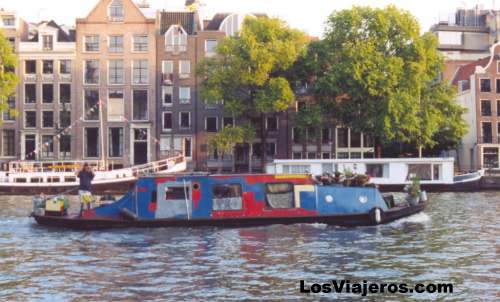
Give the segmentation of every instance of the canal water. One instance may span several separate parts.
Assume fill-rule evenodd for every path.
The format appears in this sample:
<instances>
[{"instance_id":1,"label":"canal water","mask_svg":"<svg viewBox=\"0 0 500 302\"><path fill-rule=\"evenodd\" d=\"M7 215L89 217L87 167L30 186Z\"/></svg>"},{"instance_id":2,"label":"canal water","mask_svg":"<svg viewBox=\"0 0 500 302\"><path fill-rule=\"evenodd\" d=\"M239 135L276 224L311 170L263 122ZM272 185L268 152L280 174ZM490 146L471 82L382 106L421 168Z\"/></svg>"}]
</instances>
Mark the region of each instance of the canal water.
<instances>
[{"instance_id":1,"label":"canal water","mask_svg":"<svg viewBox=\"0 0 500 302\"><path fill-rule=\"evenodd\" d=\"M242 229L137 229L91 232L83 232L48 229L36 226L28 216L32 205L27 197L0 197L0 301L227 301L240 300L303 301L323 299L381 301L427 301L434 298L443 301L500 301L500 193L475 193L463 194L429 194L432 201L426 212L383 226L355 228L339 228L319 224L313 225L276 226ZM453 294L371 295L365 298L344 294L307 295L298 293L301 278L309 284L337 279L350 279L351 281L425 283L453 283Z\"/></svg>"}]
</instances>

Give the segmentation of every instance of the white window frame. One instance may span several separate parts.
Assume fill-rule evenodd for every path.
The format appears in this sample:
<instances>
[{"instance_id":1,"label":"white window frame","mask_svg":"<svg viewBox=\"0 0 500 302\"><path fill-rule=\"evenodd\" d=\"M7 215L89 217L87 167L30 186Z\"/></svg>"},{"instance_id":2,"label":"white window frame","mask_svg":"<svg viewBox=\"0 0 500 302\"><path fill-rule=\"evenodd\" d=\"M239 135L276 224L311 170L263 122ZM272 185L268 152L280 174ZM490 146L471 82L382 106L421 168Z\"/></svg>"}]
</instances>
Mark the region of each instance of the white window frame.
<instances>
[{"instance_id":1,"label":"white window frame","mask_svg":"<svg viewBox=\"0 0 500 302\"><path fill-rule=\"evenodd\" d=\"M107 117L108 121L113 122L120 122L124 121L125 117L125 94L124 89L117 88L115 89L111 88L107 90L107 109L108 107L107 113ZM110 109L109 111L110 105L110 99L109 95L111 91L118 91L119 89L122 93L123 111L122 117L119 119L117 119L110 117Z\"/></svg>"},{"instance_id":2,"label":"white window frame","mask_svg":"<svg viewBox=\"0 0 500 302\"><path fill-rule=\"evenodd\" d=\"M73 65L73 61L70 59L62 59L58 61L59 65L58 63L59 68L58 69L58 73L61 75L71 75L72 73ZM63 73L62 70L62 63L64 62L69 62L70 68L70 72L68 73Z\"/></svg>"},{"instance_id":3,"label":"white window frame","mask_svg":"<svg viewBox=\"0 0 500 302\"><path fill-rule=\"evenodd\" d=\"M72 96L71 92L73 87L73 84L71 82L65 83L66 82L61 82L57 85L58 89L58 103L61 104L71 104ZM63 85L69 85L70 87L70 91L69 102L65 103L61 102L61 86Z\"/></svg>"},{"instance_id":4,"label":"white window frame","mask_svg":"<svg viewBox=\"0 0 500 302\"><path fill-rule=\"evenodd\" d=\"M143 88L145 89L131 89L131 96L130 109L131 117L132 121L137 122L146 122L150 120L149 117L149 105L150 93L149 89ZM143 120L134 119L134 91L146 91L147 95L146 104L146 118L147 119Z\"/></svg>"},{"instance_id":5,"label":"white window frame","mask_svg":"<svg viewBox=\"0 0 500 302\"><path fill-rule=\"evenodd\" d=\"M265 126L267 131L278 132L279 130L279 117L277 116L267 116L265 120ZM269 130L268 123L268 118L274 118L276 121L276 130Z\"/></svg>"},{"instance_id":6,"label":"white window frame","mask_svg":"<svg viewBox=\"0 0 500 302\"><path fill-rule=\"evenodd\" d=\"M179 78L182 79L189 79L191 76L191 61L189 60L179 60ZM182 69L183 63L187 63L187 72L183 72L183 67Z\"/></svg>"},{"instance_id":7,"label":"white window frame","mask_svg":"<svg viewBox=\"0 0 500 302\"><path fill-rule=\"evenodd\" d=\"M179 112L179 129L191 129L192 125L191 116L191 112L189 111L183 111ZM184 127L181 125L182 119L182 113L188 113L188 115L189 127Z\"/></svg>"},{"instance_id":8,"label":"white window frame","mask_svg":"<svg viewBox=\"0 0 500 302\"><path fill-rule=\"evenodd\" d=\"M82 150L82 154L84 159L97 159L101 157L101 148L100 143L101 145L101 140L100 135L102 135L101 131L97 130L98 135L97 144L97 152L98 156L96 157L87 157L86 154L86 136L85 138L86 129L92 129L97 128L98 130L98 127L93 126L89 126L87 127L83 127L83 137Z\"/></svg>"},{"instance_id":9,"label":"white window frame","mask_svg":"<svg viewBox=\"0 0 500 302\"><path fill-rule=\"evenodd\" d=\"M227 117L222 117L222 129L224 129L226 127L224 121L227 118L231 118L232 120L231 128L232 127L236 126L235 125L235 118L232 116L225 116Z\"/></svg>"},{"instance_id":10,"label":"white window frame","mask_svg":"<svg viewBox=\"0 0 500 302\"><path fill-rule=\"evenodd\" d=\"M83 63L84 63L83 66L83 84L85 85L96 86L100 85L100 75L101 71L100 60L98 59L90 59L88 60L84 60ZM97 83L87 83L86 80L86 66L88 61L94 61L98 62Z\"/></svg>"},{"instance_id":11,"label":"white window frame","mask_svg":"<svg viewBox=\"0 0 500 302\"><path fill-rule=\"evenodd\" d=\"M208 52L208 42L211 41L215 41L216 43L216 48L219 43L220 42L216 39L205 39L205 44L204 42L205 46L204 44L205 55L206 57L210 57L216 55L216 51L212 52Z\"/></svg>"},{"instance_id":12,"label":"white window frame","mask_svg":"<svg viewBox=\"0 0 500 302\"><path fill-rule=\"evenodd\" d=\"M38 92L38 87L37 83L24 83L23 86L23 96L24 96L23 100L23 104L28 105L33 105L37 104L38 100L39 93ZM34 102L29 102L31 103L26 102L26 95L27 97L26 89L26 85L35 86L35 98Z\"/></svg>"},{"instance_id":13,"label":"white window frame","mask_svg":"<svg viewBox=\"0 0 500 302\"><path fill-rule=\"evenodd\" d=\"M99 112L97 119L87 119L86 115L85 102L85 91L88 90L97 91L98 93L98 102L101 97L101 93L100 89L93 87L89 89L82 89L83 93L82 94L82 99L83 105L82 103L83 115L83 121L88 122L99 122L101 117L101 113L103 112ZM103 109L101 107L103 106L97 106L98 110L99 110Z\"/></svg>"},{"instance_id":14,"label":"white window frame","mask_svg":"<svg viewBox=\"0 0 500 302\"><path fill-rule=\"evenodd\" d=\"M108 158L113 159L123 159L125 154L125 129L124 127L116 126L109 126L107 129L107 152ZM111 128L118 128L122 130L122 147L121 145L122 152L122 156L116 157L111 156L109 147L110 149L111 142L110 138Z\"/></svg>"},{"instance_id":15,"label":"white window frame","mask_svg":"<svg viewBox=\"0 0 500 302\"><path fill-rule=\"evenodd\" d=\"M219 131L219 120L218 116L206 116L205 119L205 131L211 133L215 133ZM216 126L216 130L215 132L211 131L208 131L208 118L215 118Z\"/></svg>"},{"instance_id":16,"label":"white window frame","mask_svg":"<svg viewBox=\"0 0 500 302\"><path fill-rule=\"evenodd\" d=\"M24 129L36 129L38 126L38 119L37 110L24 110L23 115L23 123ZM27 124L27 112L35 112L35 126L33 127L28 127Z\"/></svg>"},{"instance_id":17,"label":"white window frame","mask_svg":"<svg viewBox=\"0 0 500 302\"><path fill-rule=\"evenodd\" d=\"M161 90L162 95L161 95L163 107L164 106L170 107L173 106L173 101L174 91L173 86L162 86L162 92ZM169 103L165 102L165 98L164 97L165 95L165 91L167 88L171 90L171 102Z\"/></svg>"},{"instance_id":18,"label":"white window frame","mask_svg":"<svg viewBox=\"0 0 500 302\"><path fill-rule=\"evenodd\" d=\"M178 25L172 25L166 32L164 37L165 43L165 52L183 52L187 51L188 41L188 35L182 26ZM178 31L177 35L173 32L176 30Z\"/></svg>"},{"instance_id":19,"label":"white window frame","mask_svg":"<svg viewBox=\"0 0 500 302\"><path fill-rule=\"evenodd\" d=\"M122 59L113 59L107 61L108 83L108 85L113 86L119 85L123 85L125 82L125 61ZM112 61L114 62L121 61L122 63L122 68L121 77L122 81L121 82L113 83L111 81L111 71L110 66Z\"/></svg>"},{"instance_id":20,"label":"white window frame","mask_svg":"<svg viewBox=\"0 0 500 302\"><path fill-rule=\"evenodd\" d=\"M108 52L114 54L120 54L124 52L124 35L116 34L112 34L108 36L108 41L107 45L108 49ZM121 50L117 51L112 51L111 44L111 38L113 38L114 37L121 37L122 42L121 46Z\"/></svg>"},{"instance_id":21,"label":"white window frame","mask_svg":"<svg viewBox=\"0 0 500 302\"><path fill-rule=\"evenodd\" d=\"M148 85L149 83L149 75L150 67L149 60L147 59L139 59L135 60L132 60L132 84L135 85ZM135 79L135 67L137 62L139 62L140 61L145 61L147 64L146 74L146 78L145 82L136 82Z\"/></svg>"},{"instance_id":22,"label":"white window frame","mask_svg":"<svg viewBox=\"0 0 500 302\"><path fill-rule=\"evenodd\" d=\"M55 127L56 120L55 119L55 112L52 110L42 110L41 123L41 128L44 129L54 129ZM44 127L44 113L47 112L52 112L52 127Z\"/></svg>"},{"instance_id":23,"label":"white window frame","mask_svg":"<svg viewBox=\"0 0 500 302\"><path fill-rule=\"evenodd\" d=\"M171 132L173 129L173 112L169 111L163 111L162 114L162 132ZM165 114L170 114L171 118L171 122L172 126L171 128L165 128Z\"/></svg>"},{"instance_id":24,"label":"white window frame","mask_svg":"<svg viewBox=\"0 0 500 302\"><path fill-rule=\"evenodd\" d=\"M107 10L107 17L109 21L114 22L124 22L125 12L124 6L122 1L119 0L121 5L113 5L115 1L114 0L109 3ZM111 7L114 6L120 8L121 8L122 14L121 16L117 17L115 17L111 16Z\"/></svg>"},{"instance_id":25,"label":"white window frame","mask_svg":"<svg viewBox=\"0 0 500 302\"><path fill-rule=\"evenodd\" d=\"M190 104L191 102L191 87L189 86L179 86L179 90L178 88L179 94L179 104ZM188 93L189 98L181 98L181 91L187 91Z\"/></svg>"},{"instance_id":26,"label":"white window frame","mask_svg":"<svg viewBox=\"0 0 500 302\"><path fill-rule=\"evenodd\" d=\"M136 34L132 36L131 51L133 53L146 53L149 51L150 45L150 41L149 36L146 32L146 34ZM144 50L138 50L135 48L136 44L136 38L140 38L138 37L144 38L145 36L146 40L146 49Z\"/></svg>"},{"instance_id":27,"label":"white window frame","mask_svg":"<svg viewBox=\"0 0 500 302\"><path fill-rule=\"evenodd\" d=\"M85 34L83 37L83 47L82 49L84 53L99 53L101 49L101 46L100 35L96 34ZM97 49L98 50L87 50L87 46L86 48L87 42L87 38L89 38L90 37L97 37L98 42Z\"/></svg>"}]
</instances>

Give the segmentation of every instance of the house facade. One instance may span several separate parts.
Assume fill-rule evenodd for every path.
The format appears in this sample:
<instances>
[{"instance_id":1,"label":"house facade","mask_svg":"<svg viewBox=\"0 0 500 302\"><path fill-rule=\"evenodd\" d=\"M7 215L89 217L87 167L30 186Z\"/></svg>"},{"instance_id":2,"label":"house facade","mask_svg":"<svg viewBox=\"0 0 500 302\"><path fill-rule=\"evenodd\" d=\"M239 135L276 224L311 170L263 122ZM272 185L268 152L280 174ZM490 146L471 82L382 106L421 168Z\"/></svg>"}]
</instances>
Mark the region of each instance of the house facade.
<instances>
[{"instance_id":1,"label":"house facade","mask_svg":"<svg viewBox=\"0 0 500 302\"><path fill-rule=\"evenodd\" d=\"M155 122L156 112L156 50L155 17L147 14L148 7L142 7L130 0L100 0L86 18L76 19L76 73L77 91L74 109L76 116L81 122L75 133L78 138L75 154L76 158L86 160L101 159L116 167L140 164L156 160Z\"/></svg>"},{"instance_id":2,"label":"house facade","mask_svg":"<svg viewBox=\"0 0 500 302\"><path fill-rule=\"evenodd\" d=\"M458 87L457 102L466 108L467 112L464 117L469 126L468 133L464 137L459 147L458 160L459 166L462 171L474 170L486 168L500 168L500 43L495 43L491 48L491 52L489 56L472 62L460 68L454 78L452 83Z\"/></svg>"}]
</instances>

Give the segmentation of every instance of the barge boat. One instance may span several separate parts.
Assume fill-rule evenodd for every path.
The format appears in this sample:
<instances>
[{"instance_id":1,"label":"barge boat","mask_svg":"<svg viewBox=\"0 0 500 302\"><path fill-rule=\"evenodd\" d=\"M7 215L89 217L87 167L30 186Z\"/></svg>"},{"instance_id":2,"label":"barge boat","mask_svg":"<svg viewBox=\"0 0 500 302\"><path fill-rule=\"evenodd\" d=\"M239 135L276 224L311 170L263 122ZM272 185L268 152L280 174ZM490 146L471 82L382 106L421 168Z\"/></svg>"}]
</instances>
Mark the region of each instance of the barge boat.
<instances>
[{"instance_id":1,"label":"barge boat","mask_svg":"<svg viewBox=\"0 0 500 302\"><path fill-rule=\"evenodd\" d=\"M396 203L392 196L383 196L374 185L358 187L338 185L323 185L316 183L314 179L306 175L186 175L155 176L141 177L130 191L119 200L98 206L73 215L69 214L64 201L34 199L34 207L32 215L39 225L84 230L114 228L137 227L196 227L200 226L245 227L276 224L315 223L344 226L367 226L387 223L423 211L427 204L426 194L422 194L420 199Z\"/></svg>"}]
</instances>

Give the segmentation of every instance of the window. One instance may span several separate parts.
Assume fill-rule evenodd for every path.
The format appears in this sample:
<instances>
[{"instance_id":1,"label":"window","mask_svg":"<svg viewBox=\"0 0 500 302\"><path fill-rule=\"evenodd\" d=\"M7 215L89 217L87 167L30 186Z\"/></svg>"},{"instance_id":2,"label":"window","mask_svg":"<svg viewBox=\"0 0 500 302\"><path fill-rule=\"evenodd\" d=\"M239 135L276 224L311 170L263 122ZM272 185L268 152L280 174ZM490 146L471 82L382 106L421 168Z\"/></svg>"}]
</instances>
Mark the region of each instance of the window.
<instances>
[{"instance_id":1,"label":"window","mask_svg":"<svg viewBox=\"0 0 500 302\"><path fill-rule=\"evenodd\" d=\"M124 97L123 90L110 90L108 94L108 120L111 121L123 121L125 116L125 112Z\"/></svg>"},{"instance_id":2,"label":"window","mask_svg":"<svg viewBox=\"0 0 500 302\"><path fill-rule=\"evenodd\" d=\"M325 144L329 144L331 140L330 139L330 129L328 128L323 128L322 131L322 143Z\"/></svg>"},{"instance_id":3,"label":"window","mask_svg":"<svg viewBox=\"0 0 500 302\"><path fill-rule=\"evenodd\" d=\"M52 111L43 111L42 114L42 127L45 128L53 128L54 126L54 112Z\"/></svg>"},{"instance_id":4,"label":"window","mask_svg":"<svg viewBox=\"0 0 500 302\"><path fill-rule=\"evenodd\" d=\"M124 80L124 69L123 60L110 60L108 65L109 71L108 73L109 77L109 84L123 84Z\"/></svg>"},{"instance_id":5,"label":"window","mask_svg":"<svg viewBox=\"0 0 500 302\"><path fill-rule=\"evenodd\" d=\"M37 93L36 84L25 84L25 103L28 104L36 103L37 97Z\"/></svg>"},{"instance_id":6,"label":"window","mask_svg":"<svg viewBox=\"0 0 500 302\"><path fill-rule=\"evenodd\" d=\"M266 120L266 126L268 131L277 131L278 129L278 121L277 117L267 117Z\"/></svg>"},{"instance_id":7,"label":"window","mask_svg":"<svg viewBox=\"0 0 500 302\"><path fill-rule=\"evenodd\" d=\"M266 144L266 148L267 156L272 157L274 157L276 154L276 143L272 142Z\"/></svg>"},{"instance_id":8,"label":"window","mask_svg":"<svg viewBox=\"0 0 500 302\"><path fill-rule=\"evenodd\" d=\"M491 106L491 101L489 100L481 100L481 115L484 116L490 116L492 115Z\"/></svg>"},{"instance_id":9,"label":"window","mask_svg":"<svg viewBox=\"0 0 500 302\"><path fill-rule=\"evenodd\" d=\"M54 153L54 147L53 136L49 135L43 135L42 138L42 157L45 158L49 158L53 157Z\"/></svg>"},{"instance_id":10,"label":"window","mask_svg":"<svg viewBox=\"0 0 500 302\"><path fill-rule=\"evenodd\" d=\"M99 36L97 35L88 35L84 37L85 43L85 51L88 52L98 52L100 47L99 46Z\"/></svg>"},{"instance_id":11,"label":"window","mask_svg":"<svg viewBox=\"0 0 500 302\"><path fill-rule=\"evenodd\" d=\"M53 84L43 84L42 87L42 102L45 103L53 103L54 97L54 88Z\"/></svg>"},{"instance_id":12,"label":"window","mask_svg":"<svg viewBox=\"0 0 500 302\"><path fill-rule=\"evenodd\" d=\"M146 90L134 90L133 93L133 120L148 120L148 91Z\"/></svg>"},{"instance_id":13,"label":"window","mask_svg":"<svg viewBox=\"0 0 500 302\"><path fill-rule=\"evenodd\" d=\"M322 152L322 159L329 159L331 158L331 154L328 152Z\"/></svg>"},{"instance_id":14,"label":"window","mask_svg":"<svg viewBox=\"0 0 500 302\"><path fill-rule=\"evenodd\" d=\"M172 120L172 112L163 112L163 119L162 117L163 125L163 130L167 131L172 130L173 121Z\"/></svg>"},{"instance_id":15,"label":"window","mask_svg":"<svg viewBox=\"0 0 500 302\"><path fill-rule=\"evenodd\" d=\"M183 139L183 154L185 157L190 158L192 157L192 139L188 137L187 137Z\"/></svg>"},{"instance_id":16,"label":"window","mask_svg":"<svg viewBox=\"0 0 500 302\"><path fill-rule=\"evenodd\" d=\"M9 96L6 101L6 108L4 108L2 116L3 116L3 121L13 121L15 120L16 110L15 112L16 105L16 101L15 96Z\"/></svg>"},{"instance_id":17,"label":"window","mask_svg":"<svg viewBox=\"0 0 500 302\"><path fill-rule=\"evenodd\" d=\"M71 84L60 84L59 95L59 99L60 103L70 103L71 101Z\"/></svg>"},{"instance_id":18,"label":"window","mask_svg":"<svg viewBox=\"0 0 500 302\"><path fill-rule=\"evenodd\" d=\"M108 11L108 16L110 21L117 22L122 22L124 18L124 13L123 0L113 0L110 5Z\"/></svg>"},{"instance_id":19,"label":"window","mask_svg":"<svg viewBox=\"0 0 500 302\"><path fill-rule=\"evenodd\" d=\"M169 61L163 61L162 68L162 80L164 85L172 85L173 83L173 61L167 60Z\"/></svg>"},{"instance_id":20,"label":"window","mask_svg":"<svg viewBox=\"0 0 500 302\"><path fill-rule=\"evenodd\" d=\"M307 129L307 138L309 142L312 142L316 140L317 136L317 129L314 127L310 127L308 128Z\"/></svg>"},{"instance_id":21,"label":"window","mask_svg":"<svg viewBox=\"0 0 500 302\"><path fill-rule=\"evenodd\" d=\"M37 124L37 120L36 111L25 111L25 120L24 122L25 128L36 128Z\"/></svg>"},{"instance_id":22,"label":"window","mask_svg":"<svg viewBox=\"0 0 500 302\"><path fill-rule=\"evenodd\" d=\"M166 51L169 52L183 52L187 50L187 34L181 26L177 25L172 25L166 33L165 36L165 43Z\"/></svg>"},{"instance_id":23,"label":"window","mask_svg":"<svg viewBox=\"0 0 500 302\"><path fill-rule=\"evenodd\" d=\"M350 133L351 139L351 147L356 148L360 148L361 146L361 134L358 132L352 131L351 129L351 135Z\"/></svg>"},{"instance_id":24,"label":"window","mask_svg":"<svg viewBox=\"0 0 500 302\"><path fill-rule=\"evenodd\" d=\"M59 62L59 73L62 74L71 74L72 64L71 60L62 60L60 61Z\"/></svg>"},{"instance_id":25,"label":"window","mask_svg":"<svg viewBox=\"0 0 500 302\"><path fill-rule=\"evenodd\" d=\"M189 128L191 127L190 112L180 112L179 115L180 116L179 123L180 128L185 128L183 129Z\"/></svg>"},{"instance_id":26,"label":"window","mask_svg":"<svg viewBox=\"0 0 500 302\"><path fill-rule=\"evenodd\" d=\"M136 84L147 84L148 82L148 61L146 60L137 60L133 61L133 83Z\"/></svg>"},{"instance_id":27,"label":"window","mask_svg":"<svg viewBox=\"0 0 500 302\"><path fill-rule=\"evenodd\" d=\"M133 51L136 52L147 52L148 50L148 36L146 35L135 35L133 38Z\"/></svg>"},{"instance_id":28,"label":"window","mask_svg":"<svg viewBox=\"0 0 500 302\"><path fill-rule=\"evenodd\" d=\"M8 26L15 26L15 18L13 17L4 17L3 20L3 25L7 27Z\"/></svg>"},{"instance_id":29,"label":"window","mask_svg":"<svg viewBox=\"0 0 500 302\"><path fill-rule=\"evenodd\" d=\"M84 84L99 84L99 61L97 60L88 60L86 61L85 62L85 73Z\"/></svg>"},{"instance_id":30,"label":"window","mask_svg":"<svg viewBox=\"0 0 500 302\"><path fill-rule=\"evenodd\" d=\"M87 158L98 158L99 156L99 150L100 146L99 137L99 128L85 128L84 131L84 156Z\"/></svg>"},{"instance_id":31,"label":"window","mask_svg":"<svg viewBox=\"0 0 500 302\"><path fill-rule=\"evenodd\" d=\"M109 157L114 158L118 158L123 157L123 131L124 133L123 128L109 128L109 136L108 149L108 153Z\"/></svg>"},{"instance_id":32,"label":"window","mask_svg":"<svg viewBox=\"0 0 500 302\"><path fill-rule=\"evenodd\" d=\"M316 159L316 152L307 152L307 158L310 159Z\"/></svg>"},{"instance_id":33,"label":"window","mask_svg":"<svg viewBox=\"0 0 500 302\"><path fill-rule=\"evenodd\" d=\"M43 74L53 74L54 72L54 65L52 60L44 60L43 62L43 66L42 71L43 69Z\"/></svg>"},{"instance_id":34,"label":"window","mask_svg":"<svg viewBox=\"0 0 500 302\"><path fill-rule=\"evenodd\" d=\"M109 36L109 43L108 48L109 52L114 53L119 53L123 52L123 36L121 35L116 35L112 36Z\"/></svg>"},{"instance_id":35,"label":"window","mask_svg":"<svg viewBox=\"0 0 500 302\"><path fill-rule=\"evenodd\" d=\"M240 184L223 184L219 185L213 185L212 190L212 200L213 205L212 209L215 211L241 210L243 209L242 198L242 189Z\"/></svg>"},{"instance_id":36,"label":"window","mask_svg":"<svg viewBox=\"0 0 500 302\"><path fill-rule=\"evenodd\" d=\"M302 152L293 152L292 157L292 159L302 159Z\"/></svg>"},{"instance_id":37,"label":"window","mask_svg":"<svg viewBox=\"0 0 500 302\"><path fill-rule=\"evenodd\" d=\"M224 128L230 126L228 127L233 127L234 125L234 118L232 117L223 117L223 126Z\"/></svg>"},{"instance_id":38,"label":"window","mask_svg":"<svg viewBox=\"0 0 500 302\"><path fill-rule=\"evenodd\" d=\"M217 40L211 39L205 41L205 52L207 56L211 56L216 54L216 50L218 42Z\"/></svg>"},{"instance_id":39,"label":"window","mask_svg":"<svg viewBox=\"0 0 500 302\"><path fill-rule=\"evenodd\" d=\"M438 36L439 44L450 45L462 45L462 42L463 32L440 31L439 31Z\"/></svg>"},{"instance_id":40,"label":"window","mask_svg":"<svg viewBox=\"0 0 500 302\"><path fill-rule=\"evenodd\" d=\"M388 170L388 165L384 164L366 164L366 174L372 177L378 178L387 177L389 177L384 175L387 174ZM384 174L384 169L387 172L385 173Z\"/></svg>"},{"instance_id":41,"label":"window","mask_svg":"<svg viewBox=\"0 0 500 302\"><path fill-rule=\"evenodd\" d=\"M292 130L292 138L294 143L300 143L301 139L300 133L301 135L301 130L299 128L295 127Z\"/></svg>"},{"instance_id":42,"label":"window","mask_svg":"<svg viewBox=\"0 0 500 302\"><path fill-rule=\"evenodd\" d=\"M218 121L217 117L206 117L205 124L205 128L207 132L217 132L218 130Z\"/></svg>"},{"instance_id":43,"label":"window","mask_svg":"<svg viewBox=\"0 0 500 302\"><path fill-rule=\"evenodd\" d=\"M25 74L36 74L37 70L36 66L37 61L35 60L29 60L25 61Z\"/></svg>"},{"instance_id":44,"label":"window","mask_svg":"<svg viewBox=\"0 0 500 302\"><path fill-rule=\"evenodd\" d=\"M59 119L60 127L65 128L69 127L71 124L71 111L67 110L61 110L59 113Z\"/></svg>"},{"instance_id":45,"label":"window","mask_svg":"<svg viewBox=\"0 0 500 302\"><path fill-rule=\"evenodd\" d=\"M15 155L15 130L10 130L4 129L2 132L2 137L3 141L2 148L2 156L7 157L14 157Z\"/></svg>"},{"instance_id":46,"label":"window","mask_svg":"<svg viewBox=\"0 0 500 302\"><path fill-rule=\"evenodd\" d=\"M500 61L497 61L497 73L500 73Z\"/></svg>"},{"instance_id":47,"label":"window","mask_svg":"<svg viewBox=\"0 0 500 302\"><path fill-rule=\"evenodd\" d=\"M43 50L53 50L53 36L51 35L43 35L42 40L43 46Z\"/></svg>"},{"instance_id":48,"label":"window","mask_svg":"<svg viewBox=\"0 0 500 302\"><path fill-rule=\"evenodd\" d=\"M266 184L266 198L267 206L274 209L279 209L294 208L294 200L293 185L289 183L274 183L270 184Z\"/></svg>"},{"instance_id":49,"label":"window","mask_svg":"<svg viewBox=\"0 0 500 302\"><path fill-rule=\"evenodd\" d=\"M497 116L500 116L500 100L497 100Z\"/></svg>"},{"instance_id":50,"label":"window","mask_svg":"<svg viewBox=\"0 0 500 302\"><path fill-rule=\"evenodd\" d=\"M71 157L71 136L69 135L61 135L59 141L59 156L63 159L67 159Z\"/></svg>"},{"instance_id":51,"label":"window","mask_svg":"<svg viewBox=\"0 0 500 302\"><path fill-rule=\"evenodd\" d=\"M337 131L337 136L338 147L343 148L347 148L348 146L348 131L350 131L346 128L338 128Z\"/></svg>"},{"instance_id":52,"label":"window","mask_svg":"<svg viewBox=\"0 0 500 302\"><path fill-rule=\"evenodd\" d=\"M374 140L372 135L368 134L364 134L363 139L363 146L366 147L374 147Z\"/></svg>"},{"instance_id":53,"label":"window","mask_svg":"<svg viewBox=\"0 0 500 302\"><path fill-rule=\"evenodd\" d=\"M483 92L491 92L491 80L489 79L480 79L480 91Z\"/></svg>"},{"instance_id":54,"label":"window","mask_svg":"<svg viewBox=\"0 0 500 302\"><path fill-rule=\"evenodd\" d=\"M413 177L417 177L421 180L432 180L431 165L432 164L408 164L408 173L407 180L411 180Z\"/></svg>"},{"instance_id":55,"label":"window","mask_svg":"<svg viewBox=\"0 0 500 302\"><path fill-rule=\"evenodd\" d=\"M163 97L162 97L164 105L171 106L173 101L173 87L171 86L164 86L163 85L162 90Z\"/></svg>"},{"instance_id":56,"label":"window","mask_svg":"<svg viewBox=\"0 0 500 302\"><path fill-rule=\"evenodd\" d=\"M90 121L95 121L99 120L99 91L97 90L85 90L84 97L84 106L85 114L84 116L85 120Z\"/></svg>"},{"instance_id":57,"label":"window","mask_svg":"<svg viewBox=\"0 0 500 302\"><path fill-rule=\"evenodd\" d=\"M491 122L482 122L482 143L492 143L492 126Z\"/></svg>"},{"instance_id":58,"label":"window","mask_svg":"<svg viewBox=\"0 0 500 302\"><path fill-rule=\"evenodd\" d=\"M189 104L191 100L191 91L189 86L183 86L179 87L179 103L182 104Z\"/></svg>"},{"instance_id":59,"label":"window","mask_svg":"<svg viewBox=\"0 0 500 302\"><path fill-rule=\"evenodd\" d=\"M190 76L191 70L190 61L186 60L182 60L180 61L179 62L179 78L184 79L189 78Z\"/></svg>"},{"instance_id":60,"label":"window","mask_svg":"<svg viewBox=\"0 0 500 302\"><path fill-rule=\"evenodd\" d=\"M496 93L499 94L500 94L500 79L496 79Z\"/></svg>"},{"instance_id":61,"label":"window","mask_svg":"<svg viewBox=\"0 0 500 302\"><path fill-rule=\"evenodd\" d=\"M188 190L183 186L173 187L175 186L170 186L166 188L165 196L165 200L188 200L189 198Z\"/></svg>"}]
</instances>

